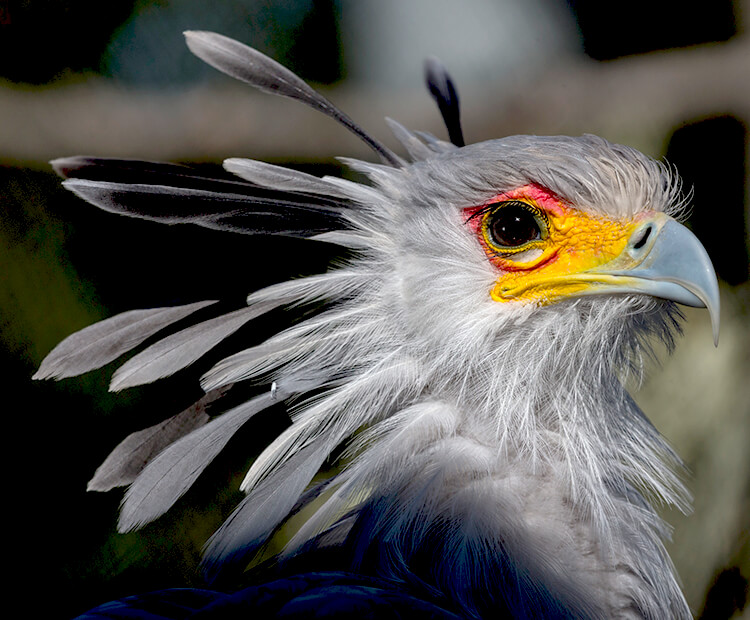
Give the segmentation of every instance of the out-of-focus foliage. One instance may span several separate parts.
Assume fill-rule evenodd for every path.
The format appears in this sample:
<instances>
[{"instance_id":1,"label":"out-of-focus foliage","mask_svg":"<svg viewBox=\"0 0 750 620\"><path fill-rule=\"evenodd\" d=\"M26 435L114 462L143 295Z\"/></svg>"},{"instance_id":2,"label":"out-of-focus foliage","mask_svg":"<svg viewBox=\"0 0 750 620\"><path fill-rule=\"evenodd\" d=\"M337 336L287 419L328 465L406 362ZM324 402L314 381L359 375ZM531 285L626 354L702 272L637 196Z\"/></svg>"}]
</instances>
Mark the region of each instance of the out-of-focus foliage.
<instances>
[{"instance_id":1,"label":"out-of-focus foliage","mask_svg":"<svg viewBox=\"0 0 750 620\"><path fill-rule=\"evenodd\" d=\"M331 83L341 79L343 68L341 60L336 1L332 0L291 0L284 2L271 2L255 0L227 0L214 4L209 12L203 0L166 0L156 3L145 0L136 0L131 14L114 33L102 57L101 67L104 74L127 83L161 89L202 80L217 80L218 73L203 63L198 62L186 51L181 33L186 30L211 30L239 39L273 57L309 81Z\"/></svg>"},{"instance_id":2,"label":"out-of-focus foliage","mask_svg":"<svg viewBox=\"0 0 750 620\"><path fill-rule=\"evenodd\" d=\"M0 22L0 76L12 81L33 84L43 84L71 72L98 71L101 56L108 44L114 29L130 15L134 2L130 0L111 0L105 3L89 0L29 0L18 2L4 0L2 4L4 21Z\"/></svg>"},{"instance_id":3,"label":"out-of-focus foliage","mask_svg":"<svg viewBox=\"0 0 750 620\"><path fill-rule=\"evenodd\" d=\"M704 3L687 3L680 0L635 0L608 2L596 0L566 0L576 17L582 36L585 51L592 59L607 60L624 56L693 45L728 40L737 33L735 1L729 0L712 0L710 8Z\"/></svg>"}]
</instances>

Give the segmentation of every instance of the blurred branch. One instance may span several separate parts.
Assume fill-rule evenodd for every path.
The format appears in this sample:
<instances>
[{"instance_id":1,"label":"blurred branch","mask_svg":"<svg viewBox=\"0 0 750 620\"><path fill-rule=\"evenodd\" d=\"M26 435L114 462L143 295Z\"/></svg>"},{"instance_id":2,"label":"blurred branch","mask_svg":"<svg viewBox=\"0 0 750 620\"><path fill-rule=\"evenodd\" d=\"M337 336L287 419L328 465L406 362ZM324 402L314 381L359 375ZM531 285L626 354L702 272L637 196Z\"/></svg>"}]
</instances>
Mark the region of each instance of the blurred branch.
<instances>
[{"instance_id":1,"label":"blurred branch","mask_svg":"<svg viewBox=\"0 0 750 620\"><path fill-rule=\"evenodd\" d=\"M631 137L628 143L638 147L638 141L648 141L651 135L666 138L669 131L687 121L720 114L732 115L747 123L750 119L750 82L747 78L750 53L750 41L744 36L723 44L715 44L665 52L658 52L602 63L585 62L563 71L552 72L535 84L532 96L525 91L503 99L493 115L486 109L487 124L483 129L500 136L509 128L502 112L507 111L515 126L524 132L541 133L558 133L564 128L566 133L600 133L612 139Z\"/></svg>"},{"instance_id":2,"label":"blurred branch","mask_svg":"<svg viewBox=\"0 0 750 620\"><path fill-rule=\"evenodd\" d=\"M297 104L249 91L245 86L223 82L172 92L136 91L96 77L69 84L33 89L0 85L0 159L9 162L39 162L64 155L89 154L169 160L215 160L236 154L275 160L301 159L316 160L342 154L370 157L366 148L339 127ZM460 76L455 76L461 91L467 137L470 141L516 133L597 133L651 152L660 151L670 130L686 121L716 114L730 114L746 122L750 121L750 83L748 79L749 37L739 36L728 42L627 58L603 63L583 60L550 66L544 74L498 83L461 84ZM444 135L437 111L432 106L421 84L409 91L366 91L345 85L326 91L327 96L375 134L386 135L382 117L387 114L412 127Z\"/></svg>"}]
</instances>

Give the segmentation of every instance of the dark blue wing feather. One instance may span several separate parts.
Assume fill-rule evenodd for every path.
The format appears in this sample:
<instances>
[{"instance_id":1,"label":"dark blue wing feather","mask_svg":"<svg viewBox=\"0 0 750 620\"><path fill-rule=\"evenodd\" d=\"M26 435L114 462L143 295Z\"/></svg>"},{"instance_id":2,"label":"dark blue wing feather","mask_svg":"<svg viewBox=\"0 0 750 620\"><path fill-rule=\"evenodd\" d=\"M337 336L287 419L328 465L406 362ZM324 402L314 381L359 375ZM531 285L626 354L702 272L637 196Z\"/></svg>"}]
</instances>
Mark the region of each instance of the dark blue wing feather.
<instances>
[{"instance_id":1,"label":"dark blue wing feather","mask_svg":"<svg viewBox=\"0 0 750 620\"><path fill-rule=\"evenodd\" d=\"M290 620L311 620L317 618L371 620L458 620L462 617L431 602L420 599L379 580L345 573L333 572L297 575L246 588L231 594L208 590L176 589L159 591L106 603L83 614L76 620L177 620L196 619L232 620L240 618L274 618Z\"/></svg>"}]
</instances>

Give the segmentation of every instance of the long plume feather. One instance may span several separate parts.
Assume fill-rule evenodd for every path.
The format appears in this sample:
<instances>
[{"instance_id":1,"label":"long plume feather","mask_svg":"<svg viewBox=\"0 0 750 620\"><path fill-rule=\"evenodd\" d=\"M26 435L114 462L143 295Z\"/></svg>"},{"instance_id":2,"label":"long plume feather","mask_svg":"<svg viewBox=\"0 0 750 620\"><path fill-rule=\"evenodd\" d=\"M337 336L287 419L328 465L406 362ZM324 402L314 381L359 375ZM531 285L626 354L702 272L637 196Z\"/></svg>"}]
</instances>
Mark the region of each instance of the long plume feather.
<instances>
[{"instance_id":1,"label":"long plume feather","mask_svg":"<svg viewBox=\"0 0 750 620\"><path fill-rule=\"evenodd\" d=\"M266 93L274 94L298 100L331 117L351 131L372 148L384 162L396 167L401 167L404 163L387 148L368 134L358 125L323 96L286 68L259 52L232 39L215 33L199 31L189 31L185 33L188 46L193 53L205 62L230 76L245 82Z\"/></svg>"},{"instance_id":2,"label":"long plume feather","mask_svg":"<svg viewBox=\"0 0 750 620\"><path fill-rule=\"evenodd\" d=\"M45 357L33 378L38 379L53 378L58 379L75 376L103 366L131 350L162 329L215 302L216 301L204 301L181 306L128 311L96 323L69 336L60 343Z\"/></svg>"},{"instance_id":3,"label":"long plume feather","mask_svg":"<svg viewBox=\"0 0 750 620\"><path fill-rule=\"evenodd\" d=\"M162 515L190 488L200 474L224 447L238 429L253 416L276 402L268 392L234 408L175 442L147 465L127 490L122 504L118 528L123 532L134 530Z\"/></svg>"},{"instance_id":4,"label":"long plume feather","mask_svg":"<svg viewBox=\"0 0 750 620\"><path fill-rule=\"evenodd\" d=\"M171 375L194 362L224 339L236 331L246 323L275 307L272 301L237 310L231 313L208 320L176 333L152 345L131 359L114 373L110 386L111 391L118 391L126 388L151 382Z\"/></svg>"},{"instance_id":5,"label":"long plume feather","mask_svg":"<svg viewBox=\"0 0 750 620\"><path fill-rule=\"evenodd\" d=\"M182 187L108 182L79 179L69 179L63 183L65 187L87 201L108 212L169 224L190 223L212 229L250 234L273 234L305 237L342 227L344 223L340 208L293 196L292 198L265 194L257 196Z\"/></svg>"},{"instance_id":6,"label":"long plume feather","mask_svg":"<svg viewBox=\"0 0 750 620\"><path fill-rule=\"evenodd\" d=\"M226 393L230 386L209 392L182 412L158 424L130 434L119 444L98 468L87 486L87 491L107 491L119 486L125 486L132 483L154 457L167 447L191 432L207 423L210 419L206 409Z\"/></svg>"},{"instance_id":7,"label":"long plume feather","mask_svg":"<svg viewBox=\"0 0 750 620\"><path fill-rule=\"evenodd\" d=\"M207 543L204 564L209 574L215 574L218 567L222 566L235 557L244 558L249 556L265 543L278 524L290 513L310 481L320 468L329 453L327 447L316 444L310 444L297 452L278 468L262 483L252 490Z\"/></svg>"}]
</instances>

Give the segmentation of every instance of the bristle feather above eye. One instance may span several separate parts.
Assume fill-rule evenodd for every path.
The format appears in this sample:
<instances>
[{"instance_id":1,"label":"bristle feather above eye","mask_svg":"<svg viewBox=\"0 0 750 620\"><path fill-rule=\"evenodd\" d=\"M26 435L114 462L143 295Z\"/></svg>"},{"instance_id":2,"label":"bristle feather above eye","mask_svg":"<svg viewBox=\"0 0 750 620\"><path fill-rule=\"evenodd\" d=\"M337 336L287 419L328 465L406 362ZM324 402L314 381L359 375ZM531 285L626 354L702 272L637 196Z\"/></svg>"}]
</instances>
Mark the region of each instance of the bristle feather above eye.
<instances>
[{"instance_id":1,"label":"bristle feather above eye","mask_svg":"<svg viewBox=\"0 0 750 620\"><path fill-rule=\"evenodd\" d=\"M230 76L250 84L263 92L291 98L302 102L334 119L351 131L367 144L380 156L383 161L395 167L403 167L403 162L392 151L373 138L334 105L288 69L256 50L234 40L216 33L201 31L186 31L185 35L188 47L195 55L208 64Z\"/></svg>"}]
</instances>

